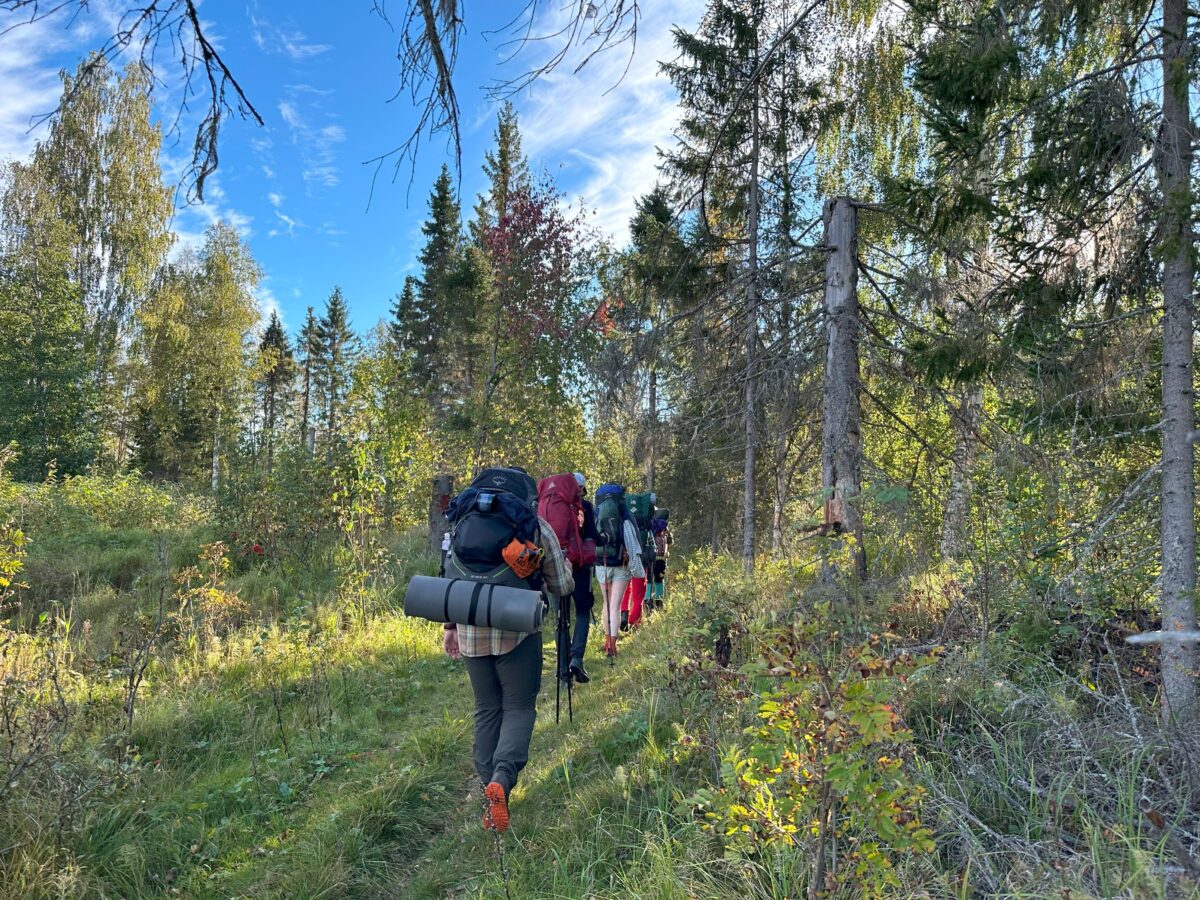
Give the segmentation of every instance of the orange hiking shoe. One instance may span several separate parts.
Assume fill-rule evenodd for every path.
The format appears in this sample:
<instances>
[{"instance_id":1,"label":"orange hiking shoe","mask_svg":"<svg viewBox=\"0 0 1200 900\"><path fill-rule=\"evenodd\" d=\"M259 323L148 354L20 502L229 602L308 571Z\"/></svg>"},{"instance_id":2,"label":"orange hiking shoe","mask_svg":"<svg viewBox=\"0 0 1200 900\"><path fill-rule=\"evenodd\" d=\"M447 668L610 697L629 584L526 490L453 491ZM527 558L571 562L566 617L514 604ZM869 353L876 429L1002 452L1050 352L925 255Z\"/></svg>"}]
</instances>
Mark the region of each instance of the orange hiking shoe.
<instances>
[{"instance_id":1,"label":"orange hiking shoe","mask_svg":"<svg viewBox=\"0 0 1200 900\"><path fill-rule=\"evenodd\" d=\"M493 781L485 787L485 811L483 817L483 826L485 830L492 830L502 834L509 828L509 816L504 788L500 783Z\"/></svg>"}]
</instances>

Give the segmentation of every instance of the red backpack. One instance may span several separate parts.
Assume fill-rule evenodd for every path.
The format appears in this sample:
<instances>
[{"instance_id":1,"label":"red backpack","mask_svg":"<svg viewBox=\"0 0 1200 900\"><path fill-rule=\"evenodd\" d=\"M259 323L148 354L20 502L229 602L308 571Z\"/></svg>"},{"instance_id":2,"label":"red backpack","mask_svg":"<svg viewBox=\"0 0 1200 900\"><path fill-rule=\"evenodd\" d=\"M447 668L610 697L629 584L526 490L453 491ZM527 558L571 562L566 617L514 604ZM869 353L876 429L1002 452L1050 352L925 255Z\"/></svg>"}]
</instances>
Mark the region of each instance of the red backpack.
<instances>
[{"instance_id":1,"label":"red backpack","mask_svg":"<svg viewBox=\"0 0 1200 900\"><path fill-rule=\"evenodd\" d=\"M565 473L544 478L538 485L538 515L552 527L567 559L576 568L595 563L595 547L593 542L582 540L580 521L582 507L580 488L573 474Z\"/></svg>"}]
</instances>

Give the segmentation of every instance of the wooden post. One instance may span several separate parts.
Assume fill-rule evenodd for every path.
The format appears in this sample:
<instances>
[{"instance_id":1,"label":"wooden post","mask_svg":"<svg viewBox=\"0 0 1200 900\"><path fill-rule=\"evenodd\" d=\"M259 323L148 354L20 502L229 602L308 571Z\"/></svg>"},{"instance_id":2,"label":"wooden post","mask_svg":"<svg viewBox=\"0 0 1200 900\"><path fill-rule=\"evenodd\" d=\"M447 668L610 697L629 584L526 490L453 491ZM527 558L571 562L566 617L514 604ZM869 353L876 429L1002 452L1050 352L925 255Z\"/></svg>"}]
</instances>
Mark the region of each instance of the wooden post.
<instances>
[{"instance_id":1,"label":"wooden post","mask_svg":"<svg viewBox=\"0 0 1200 900\"><path fill-rule=\"evenodd\" d=\"M445 514L446 509L449 504L454 492L454 476L442 474L435 477L432 481L432 492L429 513L429 547L431 552L439 554L443 534L450 529Z\"/></svg>"},{"instance_id":2,"label":"wooden post","mask_svg":"<svg viewBox=\"0 0 1200 900\"><path fill-rule=\"evenodd\" d=\"M863 525L859 499L862 467L860 377L857 343L860 325L857 292L857 210L849 198L841 197L827 202L824 213L826 264L825 304L826 349L824 375L822 471L826 521L829 532L853 535L856 542L855 570L859 580L866 577L866 558L863 546ZM831 578L833 573L826 570L824 578Z\"/></svg>"}]
</instances>

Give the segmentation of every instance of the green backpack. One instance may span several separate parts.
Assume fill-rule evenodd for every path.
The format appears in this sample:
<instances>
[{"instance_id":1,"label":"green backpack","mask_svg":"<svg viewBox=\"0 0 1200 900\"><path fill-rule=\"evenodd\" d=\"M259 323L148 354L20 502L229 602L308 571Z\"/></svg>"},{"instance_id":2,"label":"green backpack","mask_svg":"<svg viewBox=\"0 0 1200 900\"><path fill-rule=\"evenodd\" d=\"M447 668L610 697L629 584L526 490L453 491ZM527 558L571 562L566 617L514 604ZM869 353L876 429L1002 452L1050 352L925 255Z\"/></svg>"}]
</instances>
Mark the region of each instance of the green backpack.
<instances>
[{"instance_id":1,"label":"green backpack","mask_svg":"<svg viewBox=\"0 0 1200 900\"><path fill-rule=\"evenodd\" d=\"M597 492L595 510L597 529L601 537L597 550L597 563L602 566L620 567L626 563L623 528L625 516L624 489L616 483L604 484Z\"/></svg>"},{"instance_id":2,"label":"green backpack","mask_svg":"<svg viewBox=\"0 0 1200 900\"><path fill-rule=\"evenodd\" d=\"M651 525L655 510L654 494L650 493L629 494L627 499L629 514L637 529L641 543L643 564L650 565L656 559L656 548L652 532Z\"/></svg>"}]
</instances>

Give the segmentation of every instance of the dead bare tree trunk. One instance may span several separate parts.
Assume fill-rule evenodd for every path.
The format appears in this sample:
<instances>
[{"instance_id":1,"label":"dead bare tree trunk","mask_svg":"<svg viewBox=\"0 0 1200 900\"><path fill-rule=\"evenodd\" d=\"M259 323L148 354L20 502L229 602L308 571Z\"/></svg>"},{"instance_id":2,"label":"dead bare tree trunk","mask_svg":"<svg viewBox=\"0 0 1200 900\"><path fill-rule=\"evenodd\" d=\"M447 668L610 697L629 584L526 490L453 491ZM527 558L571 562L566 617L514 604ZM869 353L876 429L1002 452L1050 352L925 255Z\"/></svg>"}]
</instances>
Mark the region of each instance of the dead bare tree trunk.
<instances>
[{"instance_id":1,"label":"dead bare tree trunk","mask_svg":"<svg viewBox=\"0 0 1200 900\"><path fill-rule=\"evenodd\" d=\"M1190 180L1194 141L1190 116L1188 64L1188 6L1186 0L1162 0L1162 119L1156 159L1162 192L1159 248L1163 258L1163 363L1162 387L1161 600L1164 631L1192 631L1196 630L1195 599L1197 580L1195 519L1194 449L1191 438L1194 422L1193 342L1194 338L1192 195ZM1196 720L1197 644L1177 641L1162 644L1163 716L1190 723Z\"/></svg>"},{"instance_id":2,"label":"dead bare tree trunk","mask_svg":"<svg viewBox=\"0 0 1200 900\"><path fill-rule=\"evenodd\" d=\"M824 209L826 263L825 306L826 349L824 375L822 472L827 525L831 531L852 536L855 542L855 572L860 580L867 576L860 498L862 466L860 380L858 351L859 313L857 294L857 209L848 197L828 201ZM827 570L822 574L826 580L832 579L834 572Z\"/></svg>"},{"instance_id":3,"label":"dead bare tree trunk","mask_svg":"<svg viewBox=\"0 0 1200 900\"><path fill-rule=\"evenodd\" d=\"M748 242L745 341L746 365L744 411L744 430L745 442L743 484L743 531L742 554L745 574L751 574L754 564L756 523L755 519L756 493L757 407L758 309L759 305L758 286L759 194L759 178L761 149L758 87L756 83L752 95L751 126L751 151L748 208Z\"/></svg>"},{"instance_id":4,"label":"dead bare tree trunk","mask_svg":"<svg viewBox=\"0 0 1200 900\"><path fill-rule=\"evenodd\" d=\"M951 457L950 481L944 510L941 540L941 554L944 559L962 559L969 550L969 519L971 495L971 476L978 448L977 434L982 406L982 388L978 385L965 385L962 391L957 407L951 407L950 412L955 441Z\"/></svg>"},{"instance_id":5,"label":"dead bare tree trunk","mask_svg":"<svg viewBox=\"0 0 1200 900\"><path fill-rule=\"evenodd\" d=\"M647 491L651 492L655 490L657 453L657 435L658 425L657 402L657 372L654 368L649 372L648 398L649 436L648 445L647 474Z\"/></svg>"}]
</instances>

